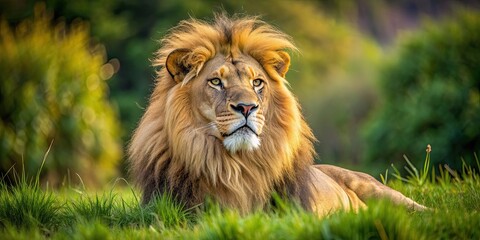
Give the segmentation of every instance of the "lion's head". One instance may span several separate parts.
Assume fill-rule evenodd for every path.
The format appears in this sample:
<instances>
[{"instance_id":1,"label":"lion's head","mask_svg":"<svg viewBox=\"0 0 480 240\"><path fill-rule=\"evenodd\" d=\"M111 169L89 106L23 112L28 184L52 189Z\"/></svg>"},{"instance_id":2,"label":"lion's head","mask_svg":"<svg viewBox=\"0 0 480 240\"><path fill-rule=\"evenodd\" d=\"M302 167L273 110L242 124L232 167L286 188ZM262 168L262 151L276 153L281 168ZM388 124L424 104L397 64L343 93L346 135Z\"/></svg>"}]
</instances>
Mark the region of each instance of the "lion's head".
<instances>
[{"instance_id":1,"label":"lion's head","mask_svg":"<svg viewBox=\"0 0 480 240\"><path fill-rule=\"evenodd\" d=\"M246 211L265 205L273 191L282 191L288 194L297 194L296 182L313 160L312 134L302 117L297 102L287 87L285 77L290 61L287 50L296 50L288 36L255 18L229 18L224 15L218 15L212 24L192 19L182 22L165 37L154 61L154 66L159 67L157 82L148 107L132 139L129 150L132 172L143 191L144 201L148 201L156 193L170 192L177 200L190 205L200 204L206 197L211 197L224 205Z\"/></svg>"},{"instance_id":2,"label":"lion's head","mask_svg":"<svg viewBox=\"0 0 480 240\"><path fill-rule=\"evenodd\" d=\"M226 54L219 52L203 65L198 74L192 75L193 79L188 84L189 79L184 78L191 71L184 61L188 59L193 52L186 49L176 49L167 58L166 68L171 76L183 85L190 84L188 93L189 103L182 102L181 104L188 104L194 120L195 130L217 138L232 155L240 151L251 151L260 147L260 139L265 121L264 111L268 108L268 99L270 88L267 84L270 80L260 64L250 56L242 54ZM174 121L170 122L176 125Z\"/></svg>"}]
</instances>

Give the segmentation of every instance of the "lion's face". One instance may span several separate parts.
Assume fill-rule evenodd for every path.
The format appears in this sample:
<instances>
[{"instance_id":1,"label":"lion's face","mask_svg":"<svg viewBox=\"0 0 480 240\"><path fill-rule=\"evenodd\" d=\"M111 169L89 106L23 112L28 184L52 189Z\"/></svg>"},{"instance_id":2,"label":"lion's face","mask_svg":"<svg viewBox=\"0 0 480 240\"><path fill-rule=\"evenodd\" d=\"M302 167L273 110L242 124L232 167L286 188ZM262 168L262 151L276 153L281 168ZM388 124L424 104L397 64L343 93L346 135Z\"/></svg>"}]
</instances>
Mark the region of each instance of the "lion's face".
<instances>
[{"instance_id":1,"label":"lion's face","mask_svg":"<svg viewBox=\"0 0 480 240\"><path fill-rule=\"evenodd\" d=\"M290 96L281 81L288 69L290 59L287 53L280 51L272 51L264 57L255 58L251 55L245 54L238 50L227 54L219 52L212 56L208 57L204 54L188 49L177 49L169 53L165 65L168 72L177 85L178 92L174 94L170 91L169 95L183 95L182 99L188 99L188 103L179 104L179 106L189 105L194 121L190 122L196 126L186 126L194 129L195 133L201 132L209 136L213 136L222 142L225 149L232 153L255 150L260 147L261 141L267 114L268 102L290 101ZM283 94L279 94L284 100L268 98L277 88L283 88ZM276 77L276 81L273 81L272 75Z\"/></svg>"},{"instance_id":2,"label":"lion's face","mask_svg":"<svg viewBox=\"0 0 480 240\"><path fill-rule=\"evenodd\" d=\"M205 127L205 133L213 135L221 141L227 150L233 153L242 150L252 150L260 147L260 138L265 122L264 112L266 111L266 98L269 90L267 74L263 70L259 63L249 56L242 56L235 58L228 57L220 54L207 62L198 76L191 80L191 94L191 102L194 115L200 123L198 128Z\"/></svg>"}]
</instances>

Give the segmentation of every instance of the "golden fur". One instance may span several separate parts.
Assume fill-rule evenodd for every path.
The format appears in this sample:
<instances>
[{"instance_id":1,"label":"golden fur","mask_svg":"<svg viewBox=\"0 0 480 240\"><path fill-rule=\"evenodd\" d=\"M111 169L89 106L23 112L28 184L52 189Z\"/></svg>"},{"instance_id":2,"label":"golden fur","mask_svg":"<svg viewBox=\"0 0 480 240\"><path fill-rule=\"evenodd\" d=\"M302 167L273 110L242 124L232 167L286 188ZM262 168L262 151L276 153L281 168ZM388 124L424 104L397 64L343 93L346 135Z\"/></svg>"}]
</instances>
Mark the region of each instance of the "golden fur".
<instances>
[{"instance_id":1,"label":"golden fur","mask_svg":"<svg viewBox=\"0 0 480 240\"><path fill-rule=\"evenodd\" d=\"M235 208L244 213L264 207L269 201L273 192L300 202L305 208L323 214L338 208L357 208L363 205L362 198L342 182L343 176L332 175L322 172L321 166L312 167L314 156L312 132L302 117L298 103L287 87L285 77L290 60L286 50L297 50L288 36L256 18L230 18L218 14L212 24L193 19L183 21L164 38L153 62L158 69L156 85L148 107L134 134L129 147L132 174L143 192L143 202L147 202L158 193L171 193L176 200L191 207L202 203L208 196L224 206ZM244 114L250 130L245 127L244 133L228 132L242 117L237 108L246 101L251 102L253 107L252 116ZM260 89L248 87L255 75L261 77L265 86ZM218 76L224 85L214 85L208 76ZM360 179L349 171L350 181ZM388 192L387 197L407 199L402 195L391 197ZM257 143L249 143L249 139L258 139ZM233 142L233 147L228 146L230 137ZM398 200L405 204L412 203L407 200Z\"/></svg>"}]
</instances>

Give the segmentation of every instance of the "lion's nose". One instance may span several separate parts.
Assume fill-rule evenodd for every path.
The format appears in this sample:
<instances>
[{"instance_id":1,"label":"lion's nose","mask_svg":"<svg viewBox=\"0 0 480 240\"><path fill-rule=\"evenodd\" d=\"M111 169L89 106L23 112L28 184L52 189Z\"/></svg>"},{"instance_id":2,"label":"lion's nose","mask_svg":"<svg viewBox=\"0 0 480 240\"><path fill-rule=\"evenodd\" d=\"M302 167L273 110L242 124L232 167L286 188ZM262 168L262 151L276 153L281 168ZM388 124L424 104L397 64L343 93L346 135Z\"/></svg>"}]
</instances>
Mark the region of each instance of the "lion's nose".
<instances>
[{"instance_id":1,"label":"lion's nose","mask_svg":"<svg viewBox=\"0 0 480 240\"><path fill-rule=\"evenodd\" d=\"M246 117L248 117L254 110L258 108L258 105L253 104L249 104L239 103L241 104L234 105L232 104L230 105L233 110L240 113Z\"/></svg>"}]
</instances>

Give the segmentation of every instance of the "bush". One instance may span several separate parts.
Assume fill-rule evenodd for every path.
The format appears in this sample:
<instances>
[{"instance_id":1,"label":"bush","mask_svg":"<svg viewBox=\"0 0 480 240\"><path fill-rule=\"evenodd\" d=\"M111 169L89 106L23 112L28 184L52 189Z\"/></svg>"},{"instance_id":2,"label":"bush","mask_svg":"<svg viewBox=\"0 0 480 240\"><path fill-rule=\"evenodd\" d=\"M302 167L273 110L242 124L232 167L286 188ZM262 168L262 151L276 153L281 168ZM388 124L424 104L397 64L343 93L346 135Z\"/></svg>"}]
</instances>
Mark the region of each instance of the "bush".
<instances>
[{"instance_id":1,"label":"bush","mask_svg":"<svg viewBox=\"0 0 480 240\"><path fill-rule=\"evenodd\" d=\"M22 21L14 31L5 20L0 23L0 74L2 79L0 83L1 116L0 127L0 177L6 174L13 164L19 173L24 165L26 175L33 175L39 170L43 158L51 143L53 143L42 171L42 179L54 185L59 184L69 171L72 179L78 179L74 173L79 173L83 181L97 183L115 174L116 162L120 157L120 144L118 140L119 125L114 110L107 100L108 87L106 81L115 71L111 64L105 64L105 50L100 46L90 47L91 43L88 34L88 29L84 24L77 22L67 31L63 23L52 27L50 17L38 6L34 19Z\"/></svg>"},{"instance_id":2,"label":"bush","mask_svg":"<svg viewBox=\"0 0 480 240\"><path fill-rule=\"evenodd\" d=\"M431 159L434 164L447 163L451 168L461 169L462 158L470 165L475 165L474 153L478 154L480 149L480 13L462 12L456 18L437 25L430 24L425 26L423 30L411 35L400 44L398 53L385 67L381 77L381 85L384 103L366 134L366 139L369 147L367 157L372 162L377 161L384 162L401 160L404 153L411 160L422 160L423 151L428 144L432 145Z\"/></svg>"}]
</instances>

